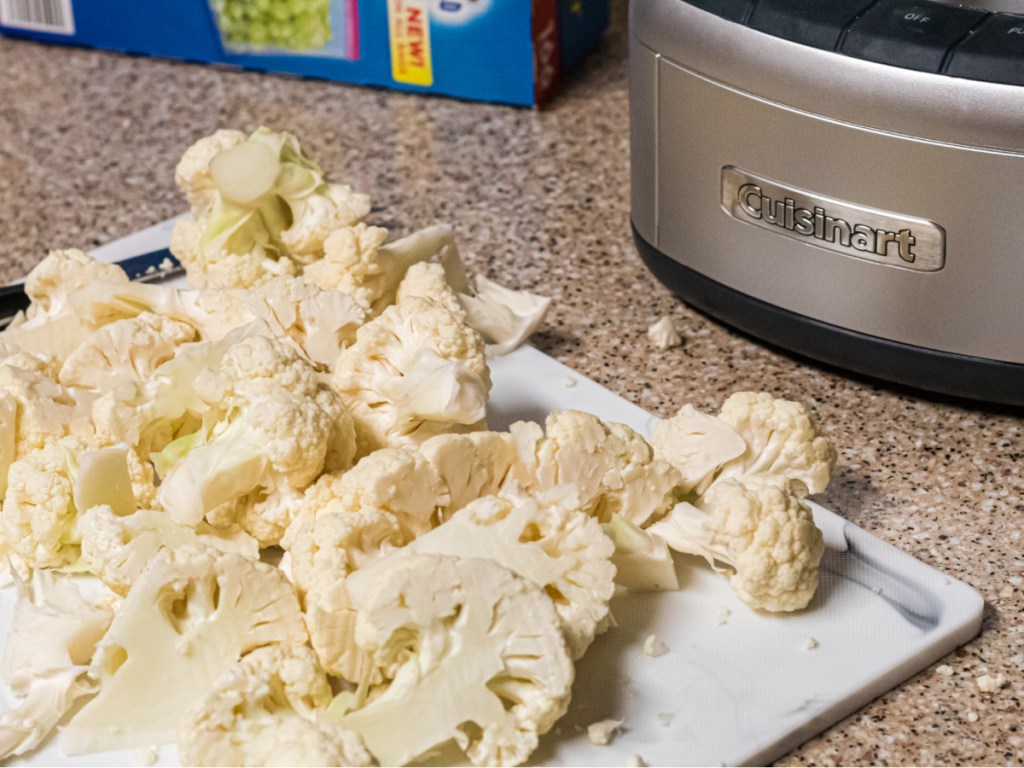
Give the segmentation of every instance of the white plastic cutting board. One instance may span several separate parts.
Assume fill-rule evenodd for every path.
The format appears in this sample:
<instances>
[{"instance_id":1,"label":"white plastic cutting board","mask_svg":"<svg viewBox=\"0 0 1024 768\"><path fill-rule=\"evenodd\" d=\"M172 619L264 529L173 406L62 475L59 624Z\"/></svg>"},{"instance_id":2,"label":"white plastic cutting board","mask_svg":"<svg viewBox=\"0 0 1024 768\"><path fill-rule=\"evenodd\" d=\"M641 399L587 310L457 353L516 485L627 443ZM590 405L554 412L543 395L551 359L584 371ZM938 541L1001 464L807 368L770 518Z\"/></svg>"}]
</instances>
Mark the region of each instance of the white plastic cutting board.
<instances>
[{"instance_id":1,"label":"white plastic cutting board","mask_svg":"<svg viewBox=\"0 0 1024 768\"><path fill-rule=\"evenodd\" d=\"M734 597L727 583L698 558L678 557L681 590L673 593L616 595L612 608L618 626L597 639L578 665L571 710L545 738L531 762L552 765L626 765L637 755L650 765L766 764L975 637L980 630L983 602L978 592L888 545L816 504L815 520L824 533L827 546L818 593L807 610L791 616L763 616L748 609ZM580 408L648 434L655 417L531 347L492 362L494 384L489 419L492 429L502 429L520 418L542 421L550 410ZM145 755L129 752L100 754L70 760L53 743L13 765L140 765ZM98 257L111 260L163 247L170 240L167 222L95 251ZM623 721L623 730L608 747L596 747L587 740L586 725L609 718ZM11 590L0 591L0 631L5 637L14 600ZM651 633L669 646L669 653L655 658L642 653L642 644ZM176 765L176 748L167 745L160 750L159 765ZM812 637L818 647L806 649Z\"/></svg>"}]
</instances>

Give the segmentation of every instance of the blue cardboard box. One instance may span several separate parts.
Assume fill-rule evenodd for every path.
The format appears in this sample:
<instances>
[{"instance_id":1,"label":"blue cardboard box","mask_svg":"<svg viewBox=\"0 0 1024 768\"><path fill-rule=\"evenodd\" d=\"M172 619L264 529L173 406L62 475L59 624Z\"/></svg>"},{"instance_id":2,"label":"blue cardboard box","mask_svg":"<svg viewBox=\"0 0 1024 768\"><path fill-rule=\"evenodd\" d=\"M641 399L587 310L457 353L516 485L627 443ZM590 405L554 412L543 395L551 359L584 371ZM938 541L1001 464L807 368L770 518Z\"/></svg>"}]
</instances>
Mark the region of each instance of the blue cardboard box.
<instances>
[{"instance_id":1,"label":"blue cardboard box","mask_svg":"<svg viewBox=\"0 0 1024 768\"><path fill-rule=\"evenodd\" d=\"M259 0L0 0L0 33L52 43L76 45L231 66L518 105L539 105L548 99L561 78L597 44L608 21L610 0Z\"/></svg>"}]
</instances>

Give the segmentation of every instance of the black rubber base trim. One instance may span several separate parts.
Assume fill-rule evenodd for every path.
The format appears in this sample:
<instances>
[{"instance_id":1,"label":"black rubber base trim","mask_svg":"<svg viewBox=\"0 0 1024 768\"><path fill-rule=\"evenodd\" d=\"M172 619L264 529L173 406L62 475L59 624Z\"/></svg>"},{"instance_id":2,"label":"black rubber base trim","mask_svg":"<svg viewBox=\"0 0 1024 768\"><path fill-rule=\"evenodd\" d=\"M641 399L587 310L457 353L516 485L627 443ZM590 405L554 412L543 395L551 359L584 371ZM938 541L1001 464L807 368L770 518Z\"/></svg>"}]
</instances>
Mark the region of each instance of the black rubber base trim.
<instances>
[{"instance_id":1,"label":"black rubber base trim","mask_svg":"<svg viewBox=\"0 0 1024 768\"><path fill-rule=\"evenodd\" d=\"M923 390L951 396L1015 406L1024 405L1024 365L950 353L905 344L852 331L793 313L744 294L708 278L661 253L644 239L633 226L633 234L641 258L657 278L687 303L723 322L751 335L801 355L844 369Z\"/></svg>"}]
</instances>

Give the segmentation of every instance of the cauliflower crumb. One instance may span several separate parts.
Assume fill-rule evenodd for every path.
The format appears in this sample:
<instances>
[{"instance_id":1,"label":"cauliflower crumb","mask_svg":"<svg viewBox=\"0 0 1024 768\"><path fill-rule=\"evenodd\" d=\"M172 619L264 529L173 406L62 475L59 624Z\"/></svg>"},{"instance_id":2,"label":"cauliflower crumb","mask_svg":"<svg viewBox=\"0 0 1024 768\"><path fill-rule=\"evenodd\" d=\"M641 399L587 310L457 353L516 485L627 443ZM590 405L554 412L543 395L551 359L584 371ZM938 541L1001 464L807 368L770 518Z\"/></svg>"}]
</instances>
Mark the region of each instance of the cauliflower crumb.
<instances>
[{"instance_id":1,"label":"cauliflower crumb","mask_svg":"<svg viewBox=\"0 0 1024 768\"><path fill-rule=\"evenodd\" d=\"M587 729L588 738L593 745L597 746L607 746L612 742L621 728L623 720L606 719L589 725Z\"/></svg>"},{"instance_id":2,"label":"cauliflower crumb","mask_svg":"<svg viewBox=\"0 0 1024 768\"><path fill-rule=\"evenodd\" d=\"M640 768L648 765L644 760L642 756L638 755L632 755L627 761L627 765L631 768Z\"/></svg>"},{"instance_id":3,"label":"cauliflower crumb","mask_svg":"<svg viewBox=\"0 0 1024 768\"><path fill-rule=\"evenodd\" d=\"M562 379L562 386L566 388L574 388L576 385L576 379L570 376L567 376Z\"/></svg>"},{"instance_id":4,"label":"cauliflower crumb","mask_svg":"<svg viewBox=\"0 0 1024 768\"><path fill-rule=\"evenodd\" d=\"M803 640L801 647L803 651L811 651L819 647L819 643L816 638L812 637L808 637Z\"/></svg>"},{"instance_id":5,"label":"cauliflower crumb","mask_svg":"<svg viewBox=\"0 0 1024 768\"><path fill-rule=\"evenodd\" d=\"M935 670L936 674L947 677L953 676L954 672L953 668L948 665L944 664L939 666Z\"/></svg>"},{"instance_id":6,"label":"cauliflower crumb","mask_svg":"<svg viewBox=\"0 0 1024 768\"><path fill-rule=\"evenodd\" d=\"M731 609L726 607L722 607L719 612L718 617L718 625L722 626L727 625L732 612Z\"/></svg>"},{"instance_id":7,"label":"cauliflower crumb","mask_svg":"<svg viewBox=\"0 0 1024 768\"><path fill-rule=\"evenodd\" d=\"M972 723L978 722L979 718L978 712L969 711L966 715L967 720Z\"/></svg>"},{"instance_id":8,"label":"cauliflower crumb","mask_svg":"<svg viewBox=\"0 0 1024 768\"><path fill-rule=\"evenodd\" d=\"M152 766L156 765L160 757L160 751L158 746L154 745L149 745L151 746L135 749L132 755L133 764L140 766Z\"/></svg>"},{"instance_id":9,"label":"cauliflower crumb","mask_svg":"<svg viewBox=\"0 0 1024 768\"><path fill-rule=\"evenodd\" d=\"M671 712L664 712L662 713L658 713L657 718L659 723L662 727L666 728L670 727L675 713Z\"/></svg>"},{"instance_id":10,"label":"cauliflower crumb","mask_svg":"<svg viewBox=\"0 0 1024 768\"><path fill-rule=\"evenodd\" d=\"M656 635L652 634L645 639L643 646L643 653L652 657L659 657L669 652L669 646L662 641Z\"/></svg>"},{"instance_id":11,"label":"cauliflower crumb","mask_svg":"<svg viewBox=\"0 0 1024 768\"><path fill-rule=\"evenodd\" d=\"M987 674L982 675L976 678L976 683L980 691L986 693L995 693L1006 686L1007 682L1005 677L1002 673L998 673L994 676Z\"/></svg>"},{"instance_id":12,"label":"cauliflower crumb","mask_svg":"<svg viewBox=\"0 0 1024 768\"><path fill-rule=\"evenodd\" d=\"M667 316L663 316L654 324L648 327L647 334L650 343L658 349L663 351L681 345L683 341L671 318Z\"/></svg>"},{"instance_id":13,"label":"cauliflower crumb","mask_svg":"<svg viewBox=\"0 0 1024 768\"><path fill-rule=\"evenodd\" d=\"M876 595L881 595L882 593L882 588L877 586L873 588L872 587L872 592Z\"/></svg>"}]
</instances>

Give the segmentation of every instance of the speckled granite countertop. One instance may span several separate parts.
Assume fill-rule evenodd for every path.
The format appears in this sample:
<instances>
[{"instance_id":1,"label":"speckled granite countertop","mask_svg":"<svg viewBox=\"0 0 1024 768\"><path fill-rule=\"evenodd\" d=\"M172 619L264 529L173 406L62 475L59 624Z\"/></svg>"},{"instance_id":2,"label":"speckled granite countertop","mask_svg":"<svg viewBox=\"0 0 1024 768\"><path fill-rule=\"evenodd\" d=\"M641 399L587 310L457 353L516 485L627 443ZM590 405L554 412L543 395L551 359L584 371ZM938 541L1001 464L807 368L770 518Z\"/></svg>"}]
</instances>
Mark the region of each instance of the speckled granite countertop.
<instances>
[{"instance_id":1,"label":"speckled granite countertop","mask_svg":"<svg viewBox=\"0 0 1024 768\"><path fill-rule=\"evenodd\" d=\"M1021 764L1024 760L1024 437L1020 412L995 411L928 399L806 364L729 331L679 303L647 273L633 250L628 223L628 135L624 9L619 4L613 28L601 50L545 113L459 102L3 40L0 51L0 279L16 278L53 247L92 247L172 216L185 208L171 177L183 148L219 127L253 128L261 124L290 129L331 172L370 194L399 232L440 221L455 222L469 266L557 299L546 328L534 341L541 349L651 411L667 416L686 401L710 410L735 389L762 389L809 403L841 453L835 479L822 502L882 539L980 590L987 602L982 636L943 661L954 670L950 677L928 669L784 758L785 764ZM659 353L645 341L645 327L664 313L673 316L686 339L684 347ZM980 694L973 679L985 672L1005 674L1010 685L997 694Z\"/></svg>"}]
</instances>

